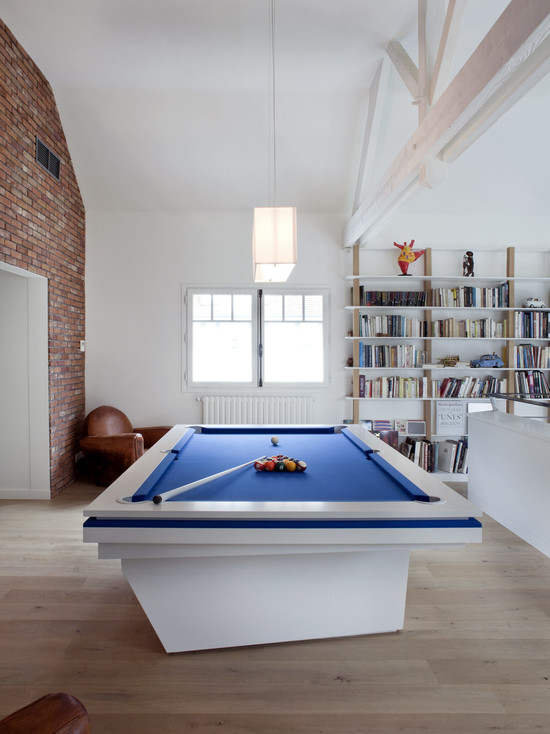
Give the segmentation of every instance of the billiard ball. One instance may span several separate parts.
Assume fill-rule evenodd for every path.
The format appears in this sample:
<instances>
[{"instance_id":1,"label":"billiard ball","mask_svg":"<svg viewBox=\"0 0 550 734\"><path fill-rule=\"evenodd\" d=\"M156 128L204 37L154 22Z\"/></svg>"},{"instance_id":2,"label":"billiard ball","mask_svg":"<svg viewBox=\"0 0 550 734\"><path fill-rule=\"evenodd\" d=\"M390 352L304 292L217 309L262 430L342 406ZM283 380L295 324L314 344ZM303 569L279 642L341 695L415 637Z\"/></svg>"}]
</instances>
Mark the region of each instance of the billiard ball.
<instances>
[{"instance_id":1,"label":"billiard ball","mask_svg":"<svg viewBox=\"0 0 550 734\"><path fill-rule=\"evenodd\" d=\"M296 469L296 462L295 462L292 460L288 460L285 465L286 470L290 472L294 472Z\"/></svg>"},{"instance_id":2,"label":"billiard ball","mask_svg":"<svg viewBox=\"0 0 550 734\"><path fill-rule=\"evenodd\" d=\"M258 471L263 471L265 467L265 463L263 460L259 460L254 463L254 468Z\"/></svg>"},{"instance_id":3,"label":"billiard ball","mask_svg":"<svg viewBox=\"0 0 550 734\"><path fill-rule=\"evenodd\" d=\"M282 460L278 460L275 465L275 470L278 471L284 471L285 469L285 462Z\"/></svg>"},{"instance_id":4,"label":"billiard ball","mask_svg":"<svg viewBox=\"0 0 550 734\"><path fill-rule=\"evenodd\" d=\"M274 445L277 445L279 442L279 438L277 436L273 436L271 439L271 443Z\"/></svg>"},{"instance_id":5,"label":"billiard ball","mask_svg":"<svg viewBox=\"0 0 550 734\"><path fill-rule=\"evenodd\" d=\"M305 461L300 460L296 462L296 471L301 472L305 471L307 467L307 465Z\"/></svg>"},{"instance_id":6,"label":"billiard ball","mask_svg":"<svg viewBox=\"0 0 550 734\"><path fill-rule=\"evenodd\" d=\"M269 472L274 470L275 466L275 464L273 460L269 459L264 464L264 469Z\"/></svg>"}]
</instances>

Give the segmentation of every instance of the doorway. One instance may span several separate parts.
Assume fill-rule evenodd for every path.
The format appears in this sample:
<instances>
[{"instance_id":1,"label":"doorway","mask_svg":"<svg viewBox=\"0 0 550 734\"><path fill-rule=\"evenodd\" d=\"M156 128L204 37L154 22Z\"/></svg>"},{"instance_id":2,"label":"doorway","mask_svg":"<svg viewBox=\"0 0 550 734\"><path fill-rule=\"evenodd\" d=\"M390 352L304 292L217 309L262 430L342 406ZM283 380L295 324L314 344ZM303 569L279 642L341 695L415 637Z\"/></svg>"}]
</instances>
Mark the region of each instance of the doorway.
<instances>
[{"instance_id":1,"label":"doorway","mask_svg":"<svg viewBox=\"0 0 550 734\"><path fill-rule=\"evenodd\" d=\"M0 499L50 499L50 483L48 368L48 279L0 262Z\"/></svg>"}]
</instances>

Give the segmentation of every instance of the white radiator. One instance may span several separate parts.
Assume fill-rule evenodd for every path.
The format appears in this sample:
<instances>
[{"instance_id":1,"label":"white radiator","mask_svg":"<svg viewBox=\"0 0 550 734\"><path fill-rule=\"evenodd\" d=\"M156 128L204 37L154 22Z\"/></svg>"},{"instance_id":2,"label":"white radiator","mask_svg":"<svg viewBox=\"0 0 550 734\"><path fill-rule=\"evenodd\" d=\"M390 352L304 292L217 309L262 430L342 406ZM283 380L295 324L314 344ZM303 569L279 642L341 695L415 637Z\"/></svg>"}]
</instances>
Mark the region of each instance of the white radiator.
<instances>
[{"instance_id":1,"label":"white radiator","mask_svg":"<svg viewBox=\"0 0 550 734\"><path fill-rule=\"evenodd\" d=\"M203 408L201 421L205 424L302 424L311 423L311 410L314 398L299 396L272 396L268 397L244 396L205 396L200 398Z\"/></svg>"}]
</instances>

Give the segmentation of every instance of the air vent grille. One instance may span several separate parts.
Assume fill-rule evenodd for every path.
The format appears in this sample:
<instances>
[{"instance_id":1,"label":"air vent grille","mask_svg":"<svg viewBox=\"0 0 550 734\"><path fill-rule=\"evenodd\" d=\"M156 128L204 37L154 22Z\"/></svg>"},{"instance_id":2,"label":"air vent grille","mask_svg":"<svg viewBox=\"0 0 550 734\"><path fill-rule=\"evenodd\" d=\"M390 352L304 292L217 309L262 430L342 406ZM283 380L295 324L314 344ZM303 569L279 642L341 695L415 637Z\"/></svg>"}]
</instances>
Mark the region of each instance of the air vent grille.
<instances>
[{"instance_id":1,"label":"air vent grille","mask_svg":"<svg viewBox=\"0 0 550 734\"><path fill-rule=\"evenodd\" d=\"M37 136L36 141L36 161L44 168L55 178L58 180L60 179L60 160L58 156L49 149Z\"/></svg>"}]
</instances>

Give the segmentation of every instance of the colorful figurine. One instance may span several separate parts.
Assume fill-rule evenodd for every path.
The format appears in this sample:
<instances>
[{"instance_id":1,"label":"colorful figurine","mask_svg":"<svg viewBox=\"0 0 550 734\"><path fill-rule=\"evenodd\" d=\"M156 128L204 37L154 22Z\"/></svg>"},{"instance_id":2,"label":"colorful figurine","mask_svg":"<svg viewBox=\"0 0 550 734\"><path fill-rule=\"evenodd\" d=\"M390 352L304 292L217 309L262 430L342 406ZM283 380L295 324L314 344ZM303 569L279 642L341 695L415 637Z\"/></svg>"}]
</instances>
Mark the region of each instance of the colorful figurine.
<instances>
[{"instance_id":1,"label":"colorful figurine","mask_svg":"<svg viewBox=\"0 0 550 734\"><path fill-rule=\"evenodd\" d=\"M425 250L420 250L413 252L412 250L415 240L411 240L410 245L407 245L406 241L402 246L396 242L392 243L402 251L398 257L398 263L402 272L401 275L409 275L407 271L410 264L414 262L422 256L425 252Z\"/></svg>"},{"instance_id":2,"label":"colorful figurine","mask_svg":"<svg viewBox=\"0 0 550 734\"><path fill-rule=\"evenodd\" d=\"M474 259L472 251L466 251L463 257L463 277L474 277Z\"/></svg>"}]
</instances>

